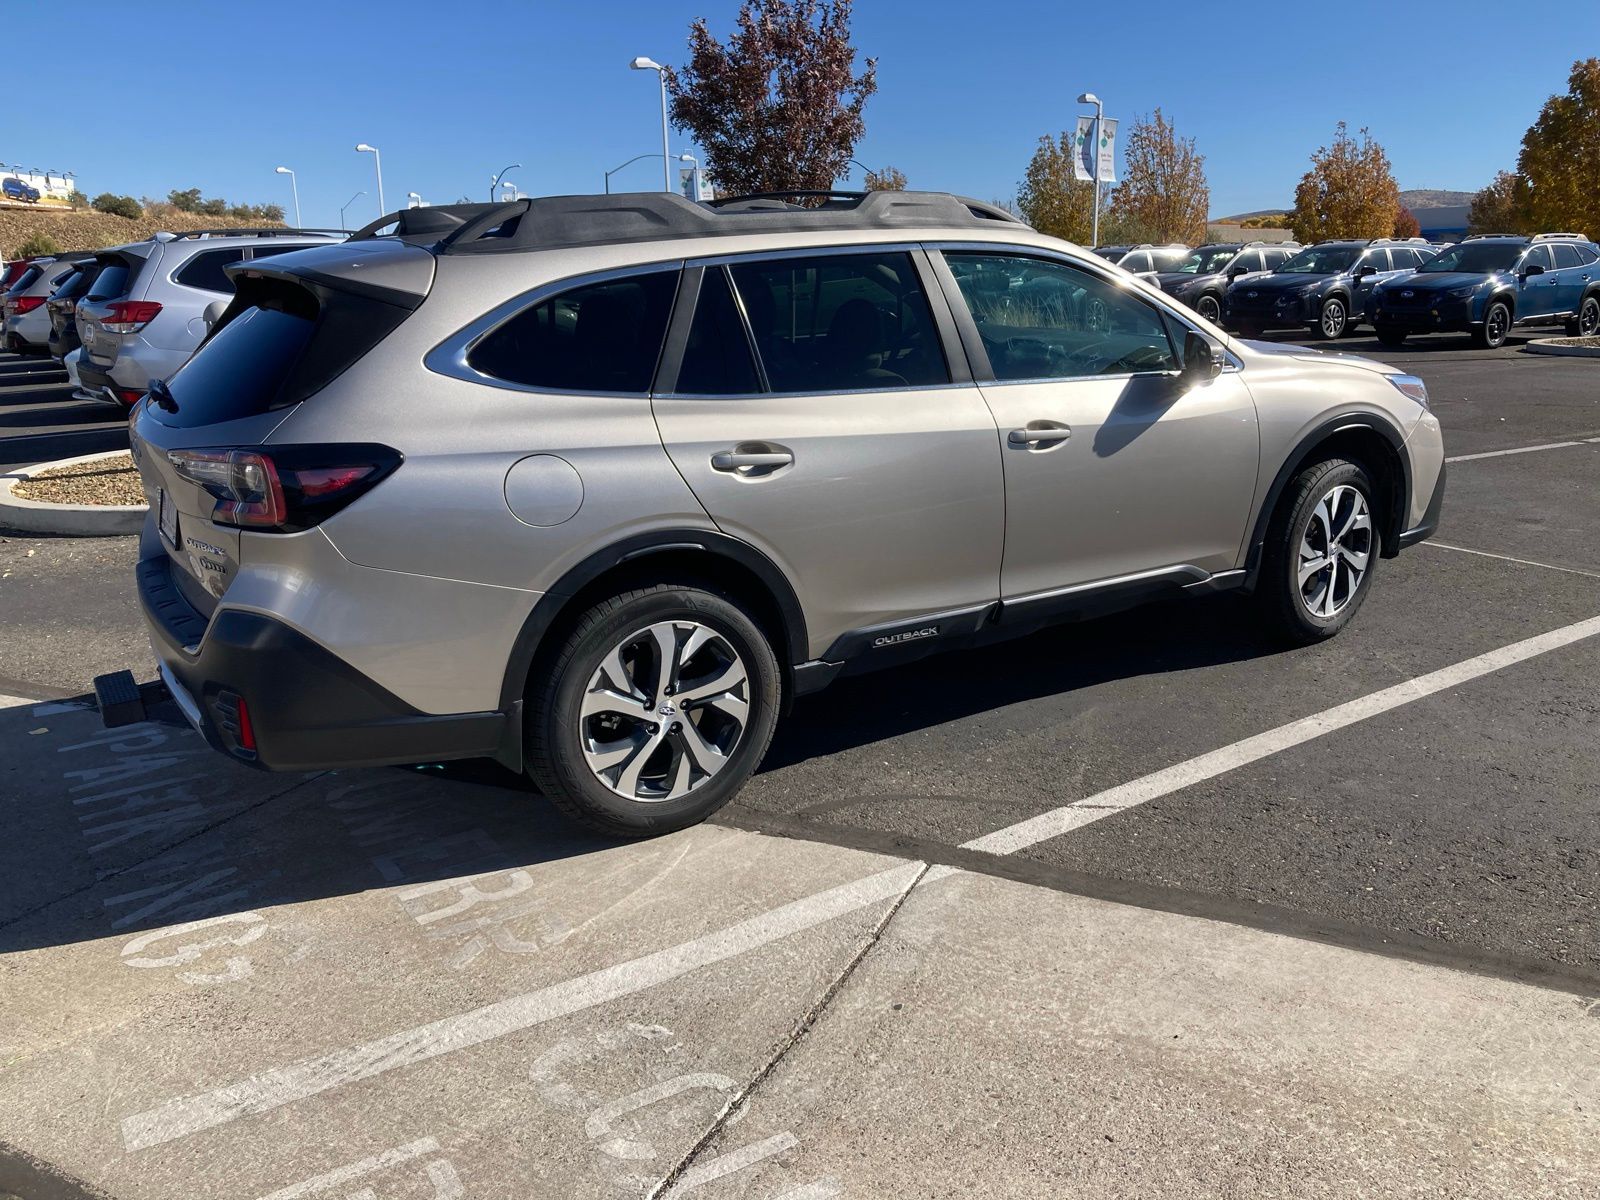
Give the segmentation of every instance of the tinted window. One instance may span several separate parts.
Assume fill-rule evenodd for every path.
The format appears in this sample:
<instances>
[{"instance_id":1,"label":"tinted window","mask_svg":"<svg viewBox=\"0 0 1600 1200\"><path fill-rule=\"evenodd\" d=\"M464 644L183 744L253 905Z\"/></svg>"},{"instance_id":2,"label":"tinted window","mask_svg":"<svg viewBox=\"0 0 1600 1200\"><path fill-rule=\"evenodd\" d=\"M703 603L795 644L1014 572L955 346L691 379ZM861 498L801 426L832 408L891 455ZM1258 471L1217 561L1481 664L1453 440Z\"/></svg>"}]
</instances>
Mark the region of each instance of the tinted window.
<instances>
[{"instance_id":1,"label":"tinted window","mask_svg":"<svg viewBox=\"0 0 1600 1200\"><path fill-rule=\"evenodd\" d=\"M484 337L468 354L469 366L481 373L529 387L569 391L643 394L649 392L678 281L677 271L656 271L574 288L527 307Z\"/></svg>"},{"instance_id":2,"label":"tinted window","mask_svg":"<svg viewBox=\"0 0 1600 1200\"><path fill-rule=\"evenodd\" d=\"M1549 247L1552 254L1557 268L1575 267L1580 265L1581 261L1574 244L1558 243Z\"/></svg>"},{"instance_id":3,"label":"tinted window","mask_svg":"<svg viewBox=\"0 0 1600 1200\"><path fill-rule=\"evenodd\" d=\"M1385 272L1390 270L1390 262L1388 252L1384 250L1369 250L1362 255L1357 263L1357 267L1370 267L1379 272Z\"/></svg>"},{"instance_id":4,"label":"tinted window","mask_svg":"<svg viewBox=\"0 0 1600 1200\"><path fill-rule=\"evenodd\" d=\"M18 295L22 294L42 273L42 269L37 266L28 266L8 290Z\"/></svg>"},{"instance_id":5,"label":"tinted window","mask_svg":"<svg viewBox=\"0 0 1600 1200\"><path fill-rule=\"evenodd\" d=\"M326 243L283 244L262 245L253 247L251 251L251 259L256 260L267 258L308 248Z\"/></svg>"},{"instance_id":6,"label":"tinted window","mask_svg":"<svg viewBox=\"0 0 1600 1200\"><path fill-rule=\"evenodd\" d=\"M1188 251L1184 249L1160 250L1151 252L1152 268L1157 271L1168 271L1187 259Z\"/></svg>"},{"instance_id":7,"label":"tinted window","mask_svg":"<svg viewBox=\"0 0 1600 1200\"><path fill-rule=\"evenodd\" d=\"M93 300L111 299L124 295L131 281L129 267L118 260L105 266L90 288L86 298Z\"/></svg>"},{"instance_id":8,"label":"tinted window","mask_svg":"<svg viewBox=\"0 0 1600 1200\"><path fill-rule=\"evenodd\" d=\"M1390 249L1389 253L1393 269L1399 270L1416 268L1420 260L1416 251L1409 248L1399 247Z\"/></svg>"},{"instance_id":9,"label":"tinted window","mask_svg":"<svg viewBox=\"0 0 1600 1200\"><path fill-rule=\"evenodd\" d=\"M1281 268L1282 272L1294 274L1336 274L1350 268L1356 261L1359 252L1356 247L1340 246L1314 247L1304 250L1290 258Z\"/></svg>"},{"instance_id":10,"label":"tinted window","mask_svg":"<svg viewBox=\"0 0 1600 1200\"><path fill-rule=\"evenodd\" d=\"M723 267L711 267L704 271L697 304L676 386L676 392L691 395L736 395L757 393L760 389L747 335Z\"/></svg>"},{"instance_id":11,"label":"tinted window","mask_svg":"<svg viewBox=\"0 0 1600 1200\"><path fill-rule=\"evenodd\" d=\"M1500 242L1472 242L1459 244L1438 254L1425 264L1423 270L1430 273L1454 272L1483 273L1510 269L1522 247L1520 243Z\"/></svg>"},{"instance_id":12,"label":"tinted window","mask_svg":"<svg viewBox=\"0 0 1600 1200\"><path fill-rule=\"evenodd\" d=\"M1588 265L1600 260L1600 253L1593 245L1578 245L1574 247L1578 254L1581 264Z\"/></svg>"},{"instance_id":13,"label":"tinted window","mask_svg":"<svg viewBox=\"0 0 1600 1200\"><path fill-rule=\"evenodd\" d=\"M944 383L950 379L928 303L910 257L905 252L796 258L733 265L731 272L771 388L775 392L865 390Z\"/></svg>"},{"instance_id":14,"label":"tinted window","mask_svg":"<svg viewBox=\"0 0 1600 1200\"><path fill-rule=\"evenodd\" d=\"M210 251L196 254L173 275L174 281L185 286L218 293L231 295L235 289L233 282L226 274L224 268L242 261L244 252L240 247L224 250Z\"/></svg>"},{"instance_id":15,"label":"tinted window","mask_svg":"<svg viewBox=\"0 0 1600 1200\"><path fill-rule=\"evenodd\" d=\"M1158 311L1113 284L1062 263L1023 257L951 252L945 255L977 327L998 380L1064 378L1174 370L1178 361Z\"/></svg>"},{"instance_id":16,"label":"tinted window","mask_svg":"<svg viewBox=\"0 0 1600 1200\"><path fill-rule=\"evenodd\" d=\"M1537 245L1530 248L1520 264L1520 269L1524 271L1530 266L1539 265L1547 270L1551 268L1552 264L1549 253L1549 248L1544 245Z\"/></svg>"},{"instance_id":17,"label":"tinted window","mask_svg":"<svg viewBox=\"0 0 1600 1200\"><path fill-rule=\"evenodd\" d=\"M169 386L178 408L175 422L163 415L162 420L190 427L237 419L270 409L284 382L312 337L316 322L316 305L305 292L298 292L245 309L219 331L169 379Z\"/></svg>"},{"instance_id":18,"label":"tinted window","mask_svg":"<svg viewBox=\"0 0 1600 1200\"><path fill-rule=\"evenodd\" d=\"M1232 265L1245 272L1254 272L1264 270L1266 265L1262 253L1253 251L1241 254Z\"/></svg>"},{"instance_id":19,"label":"tinted window","mask_svg":"<svg viewBox=\"0 0 1600 1200\"><path fill-rule=\"evenodd\" d=\"M1128 254L1117 263L1125 269L1134 273L1151 270L1149 252L1137 251Z\"/></svg>"}]
</instances>

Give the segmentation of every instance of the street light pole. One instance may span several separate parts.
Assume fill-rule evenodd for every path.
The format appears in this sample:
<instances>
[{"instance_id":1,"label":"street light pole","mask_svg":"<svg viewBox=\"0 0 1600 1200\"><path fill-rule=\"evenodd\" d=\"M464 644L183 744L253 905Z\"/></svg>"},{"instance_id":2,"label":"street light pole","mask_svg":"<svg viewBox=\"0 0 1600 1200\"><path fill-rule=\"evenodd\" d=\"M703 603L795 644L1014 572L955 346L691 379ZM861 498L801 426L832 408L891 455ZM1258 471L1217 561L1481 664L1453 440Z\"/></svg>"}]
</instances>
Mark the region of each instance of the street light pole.
<instances>
[{"instance_id":1,"label":"street light pole","mask_svg":"<svg viewBox=\"0 0 1600 1200\"><path fill-rule=\"evenodd\" d=\"M372 153L374 156L380 216L386 215L387 210L384 201L381 167L381 158L378 148L363 142L354 147L357 152L363 152Z\"/></svg>"},{"instance_id":2,"label":"street light pole","mask_svg":"<svg viewBox=\"0 0 1600 1200\"><path fill-rule=\"evenodd\" d=\"M362 196L368 194L363 190L359 190L340 210L341 230L346 230L345 214L349 206Z\"/></svg>"},{"instance_id":3,"label":"street light pole","mask_svg":"<svg viewBox=\"0 0 1600 1200\"><path fill-rule=\"evenodd\" d=\"M630 68L636 70L654 70L658 75L661 99L661 115L663 171L663 183L665 192L675 192L671 177L667 90L665 80L665 69L662 65L647 57L639 56L631 61Z\"/></svg>"},{"instance_id":4,"label":"street light pole","mask_svg":"<svg viewBox=\"0 0 1600 1200\"><path fill-rule=\"evenodd\" d=\"M604 177L604 188L605 194L609 194L609 181L612 176L633 163L648 158L662 156L653 152L634 156L617 167L603 173ZM698 163L693 156L686 153L675 157L677 161L694 163L698 170Z\"/></svg>"},{"instance_id":5,"label":"street light pole","mask_svg":"<svg viewBox=\"0 0 1600 1200\"><path fill-rule=\"evenodd\" d=\"M1103 117L1103 104L1095 94L1086 92L1078 97L1078 104L1094 104L1096 111L1092 146L1093 164L1094 199L1092 225L1091 248L1098 245L1098 224L1101 199L1100 159L1101 124Z\"/></svg>"},{"instance_id":6,"label":"street light pole","mask_svg":"<svg viewBox=\"0 0 1600 1200\"><path fill-rule=\"evenodd\" d=\"M523 165L519 163L514 163L502 169L493 179L491 183L489 202L493 203L495 199L495 192L505 175L512 169L518 169Z\"/></svg>"},{"instance_id":7,"label":"street light pole","mask_svg":"<svg viewBox=\"0 0 1600 1200\"><path fill-rule=\"evenodd\" d=\"M295 225L297 229L302 226L301 211L298 198L297 179L294 171L286 166L279 166L275 168L275 173L286 174L290 177L293 197L295 217Z\"/></svg>"}]
</instances>

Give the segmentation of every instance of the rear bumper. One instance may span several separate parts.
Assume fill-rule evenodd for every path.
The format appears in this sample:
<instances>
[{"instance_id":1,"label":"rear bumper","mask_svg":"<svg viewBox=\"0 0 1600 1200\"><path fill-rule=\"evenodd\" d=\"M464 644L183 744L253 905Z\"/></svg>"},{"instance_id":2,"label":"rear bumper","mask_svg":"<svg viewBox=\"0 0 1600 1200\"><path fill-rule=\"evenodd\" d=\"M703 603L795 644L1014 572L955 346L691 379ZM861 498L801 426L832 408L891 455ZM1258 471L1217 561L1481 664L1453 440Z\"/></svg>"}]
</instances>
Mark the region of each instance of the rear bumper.
<instances>
[{"instance_id":1,"label":"rear bumper","mask_svg":"<svg viewBox=\"0 0 1600 1200\"><path fill-rule=\"evenodd\" d=\"M90 364L87 359L80 359L78 370L79 383L82 389L99 399L115 403L125 410L130 409L136 400L123 399L123 390L133 391L120 383L108 372L100 367Z\"/></svg>"},{"instance_id":2,"label":"rear bumper","mask_svg":"<svg viewBox=\"0 0 1600 1200\"><path fill-rule=\"evenodd\" d=\"M418 711L308 637L275 618L252 612L224 608L209 622L191 606L172 580L169 561L161 555L142 560L137 567L138 592L163 678L186 716L212 747L238 761L268 770L293 771L391 765L491 756L513 769L521 769L521 702L504 711L435 715ZM241 745L236 704L241 699L248 711L255 749Z\"/></svg>"}]
</instances>

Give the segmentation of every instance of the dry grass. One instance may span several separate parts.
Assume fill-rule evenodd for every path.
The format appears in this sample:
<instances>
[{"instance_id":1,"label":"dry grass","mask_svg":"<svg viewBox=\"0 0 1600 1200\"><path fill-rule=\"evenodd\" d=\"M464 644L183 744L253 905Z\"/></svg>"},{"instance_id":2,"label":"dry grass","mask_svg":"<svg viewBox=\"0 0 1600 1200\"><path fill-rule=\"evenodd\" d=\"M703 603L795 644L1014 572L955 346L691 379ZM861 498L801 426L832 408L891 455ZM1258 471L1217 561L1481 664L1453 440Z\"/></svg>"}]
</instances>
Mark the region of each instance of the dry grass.
<instances>
[{"instance_id":1,"label":"dry grass","mask_svg":"<svg viewBox=\"0 0 1600 1200\"><path fill-rule=\"evenodd\" d=\"M20 498L43 503L100 505L144 505L146 501L130 455L125 453L114 457L50 469L15 485L12 494Z\"/></svg>"},{"instance_id":2,"label":"dry grass","mask_svg":"<svg viewBox=\"0 0 1600 1200\"><path fill-rule=\"evenodd\" d=\"M166 204L147 205L143 218L135 220L85 209L74 211L59 209L0 209L0 252L7 258L15 257L19 247L33 235L41 234L50 238L64 251L85 251L141 240L161 231L179 232L187 229L260 227L269 223L242 220L226 216L214 217L182 212Z\"/></svg>"}]
</instances>

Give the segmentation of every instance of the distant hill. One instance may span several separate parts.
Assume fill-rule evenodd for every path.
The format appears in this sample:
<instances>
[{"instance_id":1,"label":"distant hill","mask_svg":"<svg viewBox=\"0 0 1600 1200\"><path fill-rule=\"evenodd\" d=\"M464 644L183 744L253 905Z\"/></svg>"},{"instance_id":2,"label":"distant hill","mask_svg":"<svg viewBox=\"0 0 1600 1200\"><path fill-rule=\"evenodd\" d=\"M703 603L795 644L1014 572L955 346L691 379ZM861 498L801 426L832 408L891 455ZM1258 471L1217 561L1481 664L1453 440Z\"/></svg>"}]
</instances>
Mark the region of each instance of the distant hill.
<instances>
[{"instance_id":1,"label":"distant hill","mask_svg":"<svg viewBox=\"0 0 1600 1200\"><path fill-rule=\"evenodd\" d=\"M1241 224L1244 220L1257 217L1261 217L1282 215L1292 211L1292 207L1267 209L1209 218L1212 223L1221 224Z\"/></svg>"},{"instance_id":2,"label":"distant hill","mask_svg":"<svg viewBox=\"0 0 1600 1200\"><path fill-rule=\"evenodd\" d=\"M10 208L0 210L0 257L13 258L21 245L36 233L49 236L63 252L85 251L143 239L158 231L180 232L191 229L263 227L276 223L182 212L165 203L146 206L144 216L136 220L86 209L76 210L37 207L28 209Z\"/></svg>"},{"instance_id":3,"label":"distant hill","mask_svg":"<svg viewBox=\"0 0 1600 1200\"><path fill-rule=\"evenodd\" d=\"M1474 198L1475 192L1432 189L1413 189L1399 192L1399 196L1401 204L1415 211L1421 209L1469 206Z\"/></svg>"}]
</instances>

